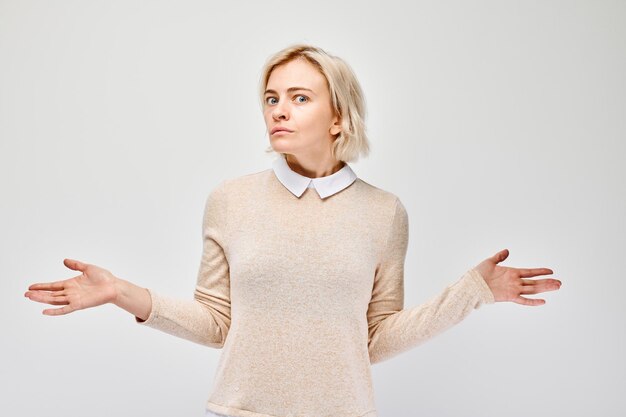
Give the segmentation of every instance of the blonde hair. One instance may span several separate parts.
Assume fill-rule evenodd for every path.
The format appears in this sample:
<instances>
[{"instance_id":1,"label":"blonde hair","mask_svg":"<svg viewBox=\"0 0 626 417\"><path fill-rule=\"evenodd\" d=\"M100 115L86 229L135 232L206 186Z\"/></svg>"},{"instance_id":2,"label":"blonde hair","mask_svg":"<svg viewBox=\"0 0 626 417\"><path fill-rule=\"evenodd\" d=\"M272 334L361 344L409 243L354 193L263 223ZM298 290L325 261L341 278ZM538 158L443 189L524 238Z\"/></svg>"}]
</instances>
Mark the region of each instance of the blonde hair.
<instances>
[{"instance_id":1,"label":"blonde hair","mask_svg":"<svg viewBox=\"0 0 626 417\"><path fill-rule=\"evenodd\" d=\"M331 149L331 153L335 159L347 162L357 161L361 155L365 157L369 154L369 144L365 125L366 109L364 96L359 83L351 67L341 58L331 55L322 49L308 44L294 44L269 57L263 67L259 88L261 106L263 110L265 91L272 71L279 66L300 58L304 59L316 67L325 78L329 89L333 110L341 119L341 131L334 140ZM265 149L267 153L275 152L271 146Z\"/></svg>"}]
</instances>

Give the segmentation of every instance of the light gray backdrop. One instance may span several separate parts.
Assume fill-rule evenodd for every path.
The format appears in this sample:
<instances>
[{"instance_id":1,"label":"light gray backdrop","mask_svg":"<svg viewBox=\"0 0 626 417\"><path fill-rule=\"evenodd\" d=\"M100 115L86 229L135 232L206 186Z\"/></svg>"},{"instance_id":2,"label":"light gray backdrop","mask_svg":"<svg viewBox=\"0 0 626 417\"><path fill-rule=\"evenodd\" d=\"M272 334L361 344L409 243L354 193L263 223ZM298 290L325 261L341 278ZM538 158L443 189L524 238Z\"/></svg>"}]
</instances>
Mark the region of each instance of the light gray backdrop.
<instances>
[{"instance_id":1,"label":"light gray backdrop","mask_svg":"<svg viewBox=\"0 0 626 417\"><path fill-rule=\"evenodd\" d=\"M551 267L563 284L560 291L541 295L548 303L537 308L502 302L475 310L465 321L415 349L372 367L380 417L447 416L624 416L625 359L624 257L626 225L625 121L626 117L626 3L622 1L566 1L316 2L100 1L0 1L0 252L2 335L0 414L37 417L202 416L220 351L136 325L131 314L110 305L55 317L40 314L47 306L22 297L29 284L65 279L77 275L61 263L66 256L102 266L123 278L173 297L192 298L201 252L201 218L205 197L220 180L269 169L272 158L262 152L269 143L256 94L262 64L269 55L294 42L310 42L346 59L356 72L366 94L372 155L351 166L362 179L398 195L409 210L411 232L406 269L406 306L412 307L439 293L466 270L501 249L509 248L508 267Z\"/></svg>"}]
</instances>

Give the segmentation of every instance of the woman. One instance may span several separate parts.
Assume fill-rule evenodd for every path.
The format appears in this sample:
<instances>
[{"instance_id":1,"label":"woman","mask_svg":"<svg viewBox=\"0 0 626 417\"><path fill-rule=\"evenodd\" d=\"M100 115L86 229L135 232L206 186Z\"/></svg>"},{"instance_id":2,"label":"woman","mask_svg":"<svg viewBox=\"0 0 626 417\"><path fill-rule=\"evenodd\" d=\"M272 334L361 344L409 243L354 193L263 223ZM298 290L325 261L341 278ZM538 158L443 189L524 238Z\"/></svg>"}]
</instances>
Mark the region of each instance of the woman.
<instances>
[{"instance_id":1,"label":"woman","mask_svg":"<svg viewBox=\"0 0 626 417\"><path fill-rule=\"evenodd\" d=\"M559 289L560 280L527 278L554 273L549 268L514 268L497 265L509 256L506 248L467 271L459 280L422 305L404 309L404 265L408 241L408 214L398 197L358 178L347 163L369 152L364 123L365 108L361 87L347 63L311 45L295 45L281 51L267 61L261 80L261 99L271 147L278 155L271 168L221 182L207 197L203 221L203 252L193 300L176 300L136 286L95 265L65 258L65 266L82 274L69 280L31 285L25 295L33 300L64 307L44 310L44 314L58 315L111 302L135 315L136 322L208 346L223 349L216 373L213 390L206 404L206 415L241 417L298 416L376 417L370 370L370 365L390 358L421 343L457 323L483 304L508 301L535 307L546 301L521 296Z\"/></svg>"}]
</instances>

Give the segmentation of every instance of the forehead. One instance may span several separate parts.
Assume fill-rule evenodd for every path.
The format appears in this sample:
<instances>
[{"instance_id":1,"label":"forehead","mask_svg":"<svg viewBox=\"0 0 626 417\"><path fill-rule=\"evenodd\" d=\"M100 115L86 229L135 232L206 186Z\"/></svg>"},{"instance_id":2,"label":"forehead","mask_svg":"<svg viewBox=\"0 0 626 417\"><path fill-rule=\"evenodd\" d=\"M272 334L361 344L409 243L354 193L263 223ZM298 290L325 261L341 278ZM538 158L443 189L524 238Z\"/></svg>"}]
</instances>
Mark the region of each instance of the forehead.
<instances>
[{"instance_id":1,"label":"forehead","mask_svg":"<svg viewBox=\"0 0 626 417\"><path fill-rule=\"evenodd\" d=\"M322 93L326 86L326 79L318 70L315 66L303 59L297 59L276 67L272 72L268 80L267 89L279 91L285 90L290 87L296 86L309 88L316 92Z\"/></svg>"}]
</instances>

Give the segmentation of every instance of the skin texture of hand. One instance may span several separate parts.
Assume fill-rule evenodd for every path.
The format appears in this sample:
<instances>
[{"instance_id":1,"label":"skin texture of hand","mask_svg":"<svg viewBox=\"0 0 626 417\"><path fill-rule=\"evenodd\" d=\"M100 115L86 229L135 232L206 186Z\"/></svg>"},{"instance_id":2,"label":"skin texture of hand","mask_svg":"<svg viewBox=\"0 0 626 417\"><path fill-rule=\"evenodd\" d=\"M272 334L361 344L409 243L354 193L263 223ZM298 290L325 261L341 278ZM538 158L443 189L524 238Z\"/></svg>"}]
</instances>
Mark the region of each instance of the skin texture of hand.
<instances>
[{"instance_id":1,"label":"skin texture of hand","mask_svg":"<svg viewBox=\"0 0 626 417\"><path fill-rule=\"evenodd\" d=\"M65 280L46 283L36 283L29 286L24 296L34 301L55 305L64 305L60 308L42 310L44 315L63 315L74 311L97 306L111 302L115 299L116 293L115 283L116 279L109 271L95 265L83 263L72 259L64 259L64 266L82 273L78 276Z\"/></svg>"},{"instance_id":2,"label":"skin texture of hand","mask_svg":"<svg viewBox=\"0 0 626 417\"><path fill-rule=\"evenodd\" d=\"M536 294L560 289L561 285L561 281L556 279L542 279L532 280L526 278L542 275L554 274L552 270L548 268L514 268L497 265L508 257L509 253L508 249L505 249L486 259L475 267L482 276L493 293L496 302L505 301L511 301L519 304L531 306L536 306L545 304L545 300L522 297L522 294Z\"/></svg>"}]
</instances>

